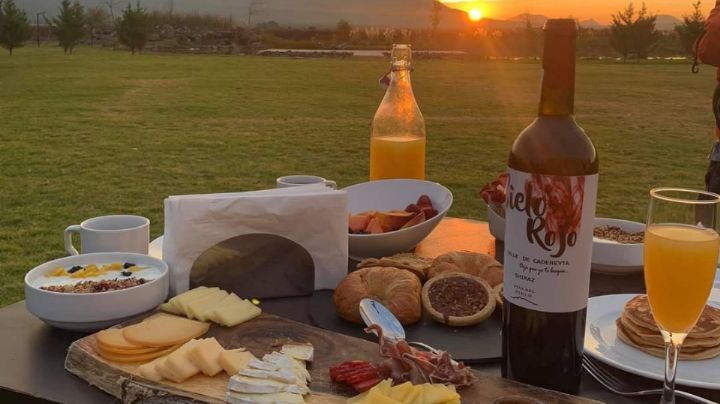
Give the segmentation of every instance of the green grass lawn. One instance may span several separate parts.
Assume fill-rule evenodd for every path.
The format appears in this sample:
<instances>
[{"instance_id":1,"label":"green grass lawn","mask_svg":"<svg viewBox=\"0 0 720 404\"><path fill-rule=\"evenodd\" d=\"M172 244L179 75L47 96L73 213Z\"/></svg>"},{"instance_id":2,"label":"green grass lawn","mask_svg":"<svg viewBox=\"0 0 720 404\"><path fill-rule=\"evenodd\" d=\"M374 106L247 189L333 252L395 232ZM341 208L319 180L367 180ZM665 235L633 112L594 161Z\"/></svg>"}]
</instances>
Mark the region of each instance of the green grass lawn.
<instances>
[{"instance_id":1,"label":"green grass lawn","mask_svg":"<svg viewBox=\"0 0 720 404\"><path fill-rule=\"evenodd\" d=\"M71 57L64 56L60 48L21 48L11 57L0 55L0 306L23 298L23 274L37 264L64 255L62 232L66 226L97 215L117 213L140 214L151 218L153 238L163 232L163 198L172 194L236 191L272 187L277 176L293 173L314 174L337 180L342 186L367 180L369 125L383 94L376 81L388 68L387 61L371 59L328 60L219 56L141 55L81 48ZM701 187L707 153L713 138L710 102L715 74L708 67L699 75L691 75L687 64L623 64L589 62L578 65L577 103L578 119L595 142L602 160L598 214L640 220L645 216L648 188L660 185ZM479 188L503 170L512 140L533 119L539 94L540 64L534 63L438 61L418 61L414 75L414 89L428 126L428 178L447 185L456 195L451 215L484 219L486 211L476 194Z\"/></svg>"}]
</instances>

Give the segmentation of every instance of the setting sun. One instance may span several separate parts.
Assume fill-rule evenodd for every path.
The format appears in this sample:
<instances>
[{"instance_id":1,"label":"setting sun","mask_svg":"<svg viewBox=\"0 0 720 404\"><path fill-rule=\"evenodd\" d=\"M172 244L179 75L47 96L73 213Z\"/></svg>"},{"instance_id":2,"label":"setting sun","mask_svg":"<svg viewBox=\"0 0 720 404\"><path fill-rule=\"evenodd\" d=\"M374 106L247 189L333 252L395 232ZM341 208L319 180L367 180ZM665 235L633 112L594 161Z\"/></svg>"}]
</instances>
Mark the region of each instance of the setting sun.
<instances>
[{"instance_id":1,"label":"setting sun","mask_svg":"<svg viewBox=\"0 0 720 404\"><path fill-rule=\"evenodd\" d=\"M482 19L483 18L483 14L481 10L476 8L475 8L468 11L468 15L471 21L478 21Z\"/></svg>"}]
</instances>

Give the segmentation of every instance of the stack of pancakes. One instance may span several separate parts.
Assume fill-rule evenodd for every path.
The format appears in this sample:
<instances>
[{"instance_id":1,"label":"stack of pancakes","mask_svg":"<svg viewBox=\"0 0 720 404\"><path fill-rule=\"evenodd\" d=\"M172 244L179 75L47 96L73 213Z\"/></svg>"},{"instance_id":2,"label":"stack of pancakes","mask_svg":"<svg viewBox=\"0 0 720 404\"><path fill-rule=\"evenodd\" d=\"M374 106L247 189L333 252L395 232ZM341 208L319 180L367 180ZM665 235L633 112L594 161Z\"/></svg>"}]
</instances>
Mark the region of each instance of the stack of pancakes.
<instances>
[{"instance_id":1,"label":"stack of pancakes","mask_svg":"<svg viewBox=\"0 0 720 404\"><path fill-rule=\"evenodd\" d=\"M664 341L651 312L647 295L638 295L626 303L621 317L616 320L618 338L625 343L646 353L659 357L664 358L665 354ZM679 358L681 360L698 360L709 359L720 355L720 310L710 306L706 306L696 325L690 332L682 346Z\"/></svg>"}]
</instances>

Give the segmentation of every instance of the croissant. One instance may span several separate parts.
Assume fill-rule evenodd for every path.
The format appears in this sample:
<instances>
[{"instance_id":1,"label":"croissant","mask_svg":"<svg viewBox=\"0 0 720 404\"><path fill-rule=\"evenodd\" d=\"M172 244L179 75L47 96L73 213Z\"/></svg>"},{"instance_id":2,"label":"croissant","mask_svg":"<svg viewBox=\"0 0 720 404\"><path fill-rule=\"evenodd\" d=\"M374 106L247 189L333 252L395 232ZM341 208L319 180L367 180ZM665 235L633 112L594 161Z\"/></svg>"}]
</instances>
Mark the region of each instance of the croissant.
<instances>
[{"instance_id":1,"label":"croissant","mask_svg":"<svg viewBox=\"0 0 720 404\"><path fill-rule=\"evenodd\" d=\"M491 256L484 254L465 251L458 251L445 254L437 257L428 271L428 278L432 278L440 274L448 272L461 272L480 277L493 287L503 282L504 271L504 267Z\"/></svg>"},{"instance_id":2,"label":"croissant","mask_svg":"<svg viewBox=\"0 0 720 404\"><path fill-rule=\"evenodd\" d=\"M422 314L421 293L422 286L417 276L407 270L391 267L366 267L353 272L340 282L335 290L333 298L337 313L344 319L351 322L363 324L359 311L359 303L364 298L371 298L380 302L392 312L403 325L410 325L420 320Z\"/></svg>"}]
</instances>

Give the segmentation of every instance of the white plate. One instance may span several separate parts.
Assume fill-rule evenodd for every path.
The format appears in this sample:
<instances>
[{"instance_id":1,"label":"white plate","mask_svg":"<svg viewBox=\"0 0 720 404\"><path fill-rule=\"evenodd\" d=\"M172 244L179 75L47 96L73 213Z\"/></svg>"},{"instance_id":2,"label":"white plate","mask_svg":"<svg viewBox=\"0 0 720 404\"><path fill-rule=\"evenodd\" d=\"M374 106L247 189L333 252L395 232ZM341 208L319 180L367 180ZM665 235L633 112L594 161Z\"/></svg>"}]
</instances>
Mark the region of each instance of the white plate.
<instances>
[{"instance_id":1,"label":"white plate","mask_svg":"<svg viewBox=\"0 0 720 404\"><path fill-rule=\"evenodd\" d=\"M660 381L664 380L664 360L650 355L629 346L625 344L617 338L615 321L621 314L625 303L636 295L631 294L601 296L590 298L588 304L586 329L584 347L587 354L610 365L628 372ZM680 361L678 365L677 383L683 385L711 389L720 389L720 356L712 359L699 361ZM720 290L714 288L711 298L711 304L720 305Z\"/></svg>"}]
</instances>

